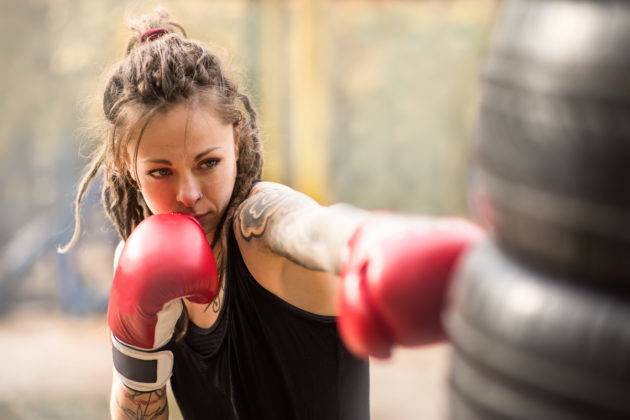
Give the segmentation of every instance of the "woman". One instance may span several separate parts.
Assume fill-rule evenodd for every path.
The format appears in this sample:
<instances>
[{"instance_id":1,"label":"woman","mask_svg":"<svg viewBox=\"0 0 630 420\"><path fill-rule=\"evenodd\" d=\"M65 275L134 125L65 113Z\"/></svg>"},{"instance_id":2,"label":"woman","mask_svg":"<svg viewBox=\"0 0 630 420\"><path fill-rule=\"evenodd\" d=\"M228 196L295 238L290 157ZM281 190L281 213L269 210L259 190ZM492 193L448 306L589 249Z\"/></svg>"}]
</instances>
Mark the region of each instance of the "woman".
<instances>
[{"instance_id":1,"label":"woman","mask_svg":"<svg viewBox=\"0 0 630 420\"><path fill-rule=\"evenodd\" d=\"M480 237L478 229L462 220L424 221L376 215L344 205L322 207L308 197L280 184L259 181L262 163L257 117L249 97L224 72L217 58L202 44L187 39L184 30L161 10L136 20L125 58L116 65L104 91L103 104L108 130L78 190L76 212L89 183L102 170L104 178L103 201L106 212L127 244L118 264L107 314L113 336L115 369L110 409L113 418L168 418L165 382L170 378L174 394L185 418L238 418L369 419L369 393L368 355L387 356L392 343L415 344L440 340L439 315L446 280L459 253ZM145 289L131 287L140 277L155 290L156 277L168 277L186 271L193 290L170 285L169 297L156 302ZM374 295L366 299L364 281L376 284ZM431 271L430 279L418 287L418 273ZM205 263L215 255L218 275ZM147 301L156 308L149 318L143 308ZM78 216L71 246L78 238L80 229ZM131 316L121 307L133 300ZM204 254L204 246L212 250L208 258L195 258ZM344 334L345 346L337 330L337 320ZM421 300L403 301L415 293ZM399 294L390 302L390 289ZM196 228L205 239L199 244ZM158 249L149 256L145 249Z\"/></svg>"}]
</instances>

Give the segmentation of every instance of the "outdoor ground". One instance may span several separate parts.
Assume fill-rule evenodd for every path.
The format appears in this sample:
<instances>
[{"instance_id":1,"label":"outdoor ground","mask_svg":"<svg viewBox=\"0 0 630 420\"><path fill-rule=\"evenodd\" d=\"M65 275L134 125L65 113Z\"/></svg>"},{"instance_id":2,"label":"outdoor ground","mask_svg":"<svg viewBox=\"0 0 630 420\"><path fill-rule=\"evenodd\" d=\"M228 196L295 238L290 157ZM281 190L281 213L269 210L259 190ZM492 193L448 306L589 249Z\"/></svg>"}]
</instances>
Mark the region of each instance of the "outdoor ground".
<instances>
[{"instance_id":1,"label":"outdoor ground","mask_svg":"<svg viewBox=\"0 0 630 420\"><path fill-rule=\"evenodd\" d=\"M73 318L64 315L20 310L0 318L0 420L63 419L108 419L108 395L111 378L111 356L104 316ZM408 419L445 420L446 395L445 380L448 367L448 346L434 346L421 350L400 350L395 353L393 359L387 362L373 361L371 365L371 411L373 420L404 420ZM171 419L182 419L176 409L171 409Z\"/></svg>"}]
</instances>

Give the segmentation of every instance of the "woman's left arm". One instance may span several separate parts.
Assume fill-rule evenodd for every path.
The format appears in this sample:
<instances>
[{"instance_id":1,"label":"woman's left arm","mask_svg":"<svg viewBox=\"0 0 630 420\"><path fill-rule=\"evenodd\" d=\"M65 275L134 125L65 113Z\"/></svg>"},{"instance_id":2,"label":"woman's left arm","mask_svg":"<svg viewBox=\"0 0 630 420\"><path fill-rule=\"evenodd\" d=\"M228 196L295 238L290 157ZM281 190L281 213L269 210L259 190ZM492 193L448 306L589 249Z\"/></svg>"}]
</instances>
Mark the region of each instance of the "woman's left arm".
<instances>
[{"instance_id":1,"label":"woman's left arm","mask_svg":"<svg viewBox=\"0 0 630 420\"><path fill-rule=\"evenodd\" d=\"M261 182L255 186L249 198L240 205L236 218L238 234L246 241L257 240L270 251L287 259L307 269L339 274L342 251L359 224L370 216L369 212L342 203L326 207L320 205L311 198L284 185L268 182Z\"/></svg>"},{"instance_id":2,"label":"woman's left arm","mask_svg":"<svg viewBox=\"0 0 630 420\"><path fill-rule=\"evenodd\" d=\"M240 236L248 242L257 241L259 245L305 268L342 275L339 296L338 323L341 335L349 349L359 356L388 357L393 345L421 345L443 340L445 336L441 322L441 313L452 272L460 256L484 236L480 228L461 218L426 218L372 213L344 205L321 206L306 196L280 184L258 183L251 195L240 207L237 220Z\"/></svg>"}]
</instances>

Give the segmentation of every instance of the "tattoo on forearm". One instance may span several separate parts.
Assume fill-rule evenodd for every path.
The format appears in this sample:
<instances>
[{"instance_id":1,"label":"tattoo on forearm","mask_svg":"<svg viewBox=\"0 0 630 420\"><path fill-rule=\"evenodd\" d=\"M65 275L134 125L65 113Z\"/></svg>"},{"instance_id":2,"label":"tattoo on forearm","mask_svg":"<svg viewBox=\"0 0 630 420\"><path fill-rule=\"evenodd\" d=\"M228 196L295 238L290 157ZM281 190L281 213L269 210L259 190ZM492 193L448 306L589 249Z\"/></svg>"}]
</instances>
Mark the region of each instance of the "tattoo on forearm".
<instances>
[{"instance_id":1,"label":"tattoo on forearm","mask_svg":"<svg viewBox=\"0 0 630 420\"><path fill-rule=\"evenodd\" d=\"M165 413L168 408L165 388L148 392L141 392L125 387L123 391L123 398L122 402L116 394L116 403L118 407L124 414L126 419L143 420L157 419Z\"/></svg>"}]
</instances>

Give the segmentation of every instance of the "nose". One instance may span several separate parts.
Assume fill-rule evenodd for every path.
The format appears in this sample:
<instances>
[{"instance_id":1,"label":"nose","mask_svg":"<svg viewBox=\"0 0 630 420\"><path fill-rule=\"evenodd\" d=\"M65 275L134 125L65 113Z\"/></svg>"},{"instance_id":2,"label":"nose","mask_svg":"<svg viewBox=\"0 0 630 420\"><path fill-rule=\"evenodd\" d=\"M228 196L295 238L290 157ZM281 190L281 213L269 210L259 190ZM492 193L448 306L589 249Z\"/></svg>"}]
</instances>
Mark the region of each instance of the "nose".
<instances>
[{"instance_id":1,"label":"nose","mask_svg":"<svg viewBox=\"0 0 630 420\"><path fill-rule=\"evenodd\" d=\"M182 177L179 186L177 196L177 201L187 208L192 209L195 205L202 197L202 193L201 188L197 180L192 176L185 176L187 177Z\"/></svg>"}]
</instances>

